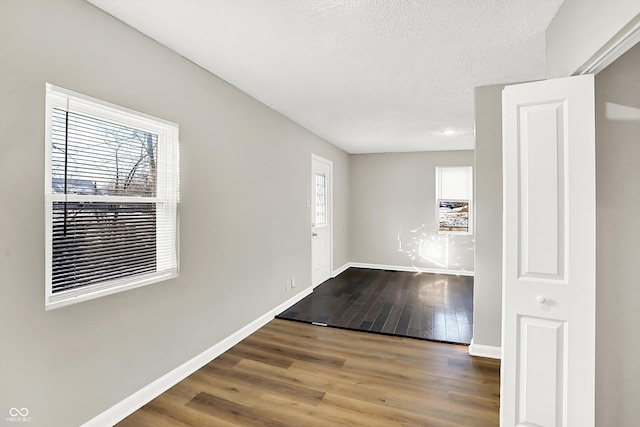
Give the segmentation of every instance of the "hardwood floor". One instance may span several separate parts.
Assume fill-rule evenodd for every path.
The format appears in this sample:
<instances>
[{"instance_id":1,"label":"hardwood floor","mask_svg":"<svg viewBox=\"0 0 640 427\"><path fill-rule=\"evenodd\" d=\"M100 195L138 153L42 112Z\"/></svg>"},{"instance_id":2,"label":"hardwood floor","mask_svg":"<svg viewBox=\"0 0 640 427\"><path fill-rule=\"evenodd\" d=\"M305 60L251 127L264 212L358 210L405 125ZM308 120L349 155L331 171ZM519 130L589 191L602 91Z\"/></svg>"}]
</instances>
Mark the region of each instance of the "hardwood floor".
<instances>
[{"instance_id":1,"label":"hardwood floor","mask_svg":"<svg viewBox=\"0 0 640 427\"><path fill-rule=\"evenodd\" d=\"M147 426L357 426L497 426L499 422L499 361L468 356L467 347L398 337L364 333L275 319L267 325L118 424L122 427Z\"/></svg>"},{"instance_id":2,"label":"hardwood floor","mask_svg":"<svg viewBox=\"0 0 640 427\"><path fill-rule=\"evenodd\" d=\"M351 268L334 278L329 280L317 287L313 293L277 316L279 318L314 323L320 323L335 327L463 344L469 344L472 338L473 318L473 277Z\"/></svg>"}]
</instances>

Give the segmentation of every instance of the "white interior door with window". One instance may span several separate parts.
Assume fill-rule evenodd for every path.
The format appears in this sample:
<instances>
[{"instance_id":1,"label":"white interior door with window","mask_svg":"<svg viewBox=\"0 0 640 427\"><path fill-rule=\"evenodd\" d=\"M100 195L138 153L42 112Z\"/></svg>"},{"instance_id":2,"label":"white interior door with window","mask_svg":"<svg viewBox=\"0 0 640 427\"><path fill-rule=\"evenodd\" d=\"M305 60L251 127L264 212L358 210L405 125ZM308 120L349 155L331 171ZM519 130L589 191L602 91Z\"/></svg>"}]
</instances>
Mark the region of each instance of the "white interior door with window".
<instances>
[{"instance_id":1,"label":"white interior door with window","mask_svg":"<svg viewBox=\"0 0 640 427\"><path fill-rule=\"evenodd\" d=\"M595 150L594 75L581 76L509 86L503 92L504 219L503 326L501 384L501 425L524 427L594 426L595 350Z\"/></svg>"},{"instance_id":2,"label":"white interior door with window","mask_svg":"<svg viewBox=\"0 0 640 427\"><path fill-rule=\"evenodd\" d=\"M327 280L331 277L332 269L332 162L316 155L312 155L311 192L311 222L312 286L316 286Z\"/></svg>"}]
</instances>

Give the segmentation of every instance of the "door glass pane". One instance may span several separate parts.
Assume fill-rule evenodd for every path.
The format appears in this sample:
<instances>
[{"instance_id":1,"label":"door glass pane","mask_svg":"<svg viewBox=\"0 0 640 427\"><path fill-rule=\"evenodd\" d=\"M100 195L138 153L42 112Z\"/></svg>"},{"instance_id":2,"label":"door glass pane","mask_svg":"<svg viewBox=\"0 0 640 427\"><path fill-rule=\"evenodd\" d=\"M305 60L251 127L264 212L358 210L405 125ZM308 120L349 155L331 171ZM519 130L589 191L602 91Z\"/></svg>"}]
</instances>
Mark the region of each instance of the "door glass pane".
<instances>
[{"instance_id":1,"label":"door glass pane","mask_svg":"<svg viewBox=\"0 0 640 427\"><path fill-rule=\"evenodd\" d=\"M326 188L326 175L322 173L315 173L315 226L318 227L327 226L327 211Z\"/></svg>"}]
</instances>

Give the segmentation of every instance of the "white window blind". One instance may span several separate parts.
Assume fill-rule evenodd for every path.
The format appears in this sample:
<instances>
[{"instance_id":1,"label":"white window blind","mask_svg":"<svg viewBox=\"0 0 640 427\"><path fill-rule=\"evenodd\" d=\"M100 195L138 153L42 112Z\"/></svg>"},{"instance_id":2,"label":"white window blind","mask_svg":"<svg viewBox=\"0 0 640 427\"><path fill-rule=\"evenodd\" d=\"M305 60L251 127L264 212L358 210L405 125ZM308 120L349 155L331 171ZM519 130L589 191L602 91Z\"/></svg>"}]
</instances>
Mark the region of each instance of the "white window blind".
<instances>
[{"instance_id":1,"label":"white window blind","mask_svg":"<svg viewBox=\"0 0 640 427\"><path fill-rule=\"evenodd\" d=\"M47 84L46 109L46 179L45 185L47 254L46 259L46 309L54 308L175 277L178 265L176 244L178 189L178 129L177 125Z\"/></svg>"},{"instance_id":2,"label":"white window blind","mask_svg":"<svg viewBox=\"0 0 640 427\"><path fill-rule=\"evenodd\" d=\"M472 188L471 184L472 176L472 172L471 167L465 167L438 167L437 170L438 177L437 181L439 185L439 199L462 200L470 200Z\"/></svg>"}]
</instances>

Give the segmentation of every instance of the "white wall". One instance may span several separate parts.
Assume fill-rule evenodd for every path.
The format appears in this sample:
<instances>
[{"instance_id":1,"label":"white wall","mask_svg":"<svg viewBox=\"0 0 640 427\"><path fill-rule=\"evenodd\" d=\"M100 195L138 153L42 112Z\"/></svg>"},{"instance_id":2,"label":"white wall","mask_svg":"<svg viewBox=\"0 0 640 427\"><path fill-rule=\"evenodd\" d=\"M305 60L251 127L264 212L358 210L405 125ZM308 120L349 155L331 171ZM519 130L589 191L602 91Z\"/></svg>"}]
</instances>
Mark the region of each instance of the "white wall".
<instances>
[{"instance_id":1,"label":"white wall","mask_svg":"<svg viewBox=\"0 0 640 427\"><path fill-rule=\"evenodd\" d=\"M284 290L284 281L294 275L299 291L310 285L310 214L305 202L310 195L311 152L334 161L335 266L349 262L348 190L349 160L348 155L207 72L82 0L1 0L0 5L0 199L0 341L0 419L3 423L11 407L29 408L32 426L54 427L80 425L293 296ZM174 280L47 312L44 307L44 116L45 81L178 123L181 137L181 276Z\"/></svg>"},{"instance_id":2,"label":"white wall","mask_svg":"<svg viewBox=\"0 0 640 427\"><path fill-rule=\"evenodd\" d=\"M473 259L473 236L438 234L435 201L435 166L473 166L473 151L442 151L435 152L372 154L360 154L351 156L351 261L359 263L391 265L406 267L472 272L474 268Z\"/></svg>"},{"instance_id":3,"label":"white wall","mask_svg":"<svg viewBox=\"0 0 640 427\"><path fill-rule=\"evenodd\" d=\"M493 85L474 88L475 138L475 179L476 215L474 297L474 310L473 339L474 345L501 347L502 267L502 120L501 114L502 102L502 90L506 85Z\"/></svg>"},{"instance_id":4,"label":"white wall","mask_svg":"<svg viewBox=\"0 0 640 427\"><path fill-rule=\"evenodd\" d=\"M565 0L552 21L546 30L547 52L547 78L565 77L572 75L584 65L598 51L609 44L610 40L626 26L631 23L640 21L640 1L636 0Z\"/></svg>"},{"instance_id":5,"label":"white wall","mask_svg":"<svg viewBox=\"0 0 640 427\"><path fill-rule=\"evenodd\" d=\"M596 421L599 426L626 426L637 425L640 418L640 363L640 345L638 338L640 290L637 265L640 255L640 170L639 164L640 159L640 44L636 46L596 76L596 165L597 241L596 264L597 277L596 294Z\"/></svg>"}]
</instances>

